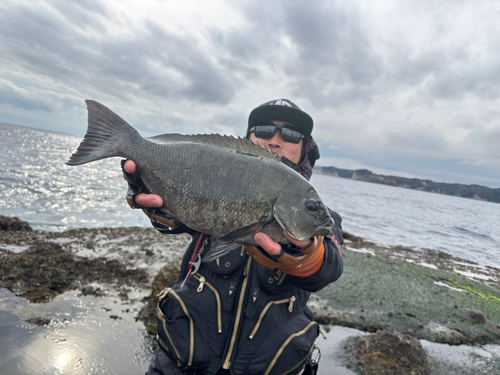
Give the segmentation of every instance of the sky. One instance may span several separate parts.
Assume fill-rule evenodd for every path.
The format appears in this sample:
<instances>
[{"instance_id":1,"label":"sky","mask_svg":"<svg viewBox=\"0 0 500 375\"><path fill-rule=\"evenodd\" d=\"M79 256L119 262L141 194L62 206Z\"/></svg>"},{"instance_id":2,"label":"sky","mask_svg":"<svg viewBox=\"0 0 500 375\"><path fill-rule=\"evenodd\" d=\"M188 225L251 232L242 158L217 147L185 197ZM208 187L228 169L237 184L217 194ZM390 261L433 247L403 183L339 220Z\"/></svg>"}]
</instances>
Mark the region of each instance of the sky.
<instances>
[{"instance_id":1,"label":"sky","mask_svg":"<svg viewBox=\"0 0 500 375\"><path fill-rule=\"evenodd\" d=\"M496 0L389 1L348 0L344 1L308 0L227 1L111 0L1 0L0 5L0 122L22 125L81 135L87 130L85 99L97 100L111 109L146 136L169 132L189 134L214 133L244 136L250 111L266 101L282 98L291 100L314 118L313 136L319 145L321 156L316 165L352 169L368 169L375 173L500 188L500 2Z\"/></svg>"}]
</instances>

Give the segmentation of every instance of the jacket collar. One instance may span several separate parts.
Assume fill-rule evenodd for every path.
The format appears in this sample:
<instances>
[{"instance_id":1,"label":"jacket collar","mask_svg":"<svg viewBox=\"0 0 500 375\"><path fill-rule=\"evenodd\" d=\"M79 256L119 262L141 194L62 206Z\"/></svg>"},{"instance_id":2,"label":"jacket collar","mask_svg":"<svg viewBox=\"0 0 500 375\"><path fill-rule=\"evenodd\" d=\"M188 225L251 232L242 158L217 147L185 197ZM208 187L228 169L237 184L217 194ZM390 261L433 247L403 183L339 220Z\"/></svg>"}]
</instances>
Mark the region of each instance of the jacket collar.
<instances>
[{"instance_id":1,"label":"jacket collar","mask_svg":"<svg viewBox=\"0 0 500 375\"><path fill-rule=\"evenodd\" d=\"M316 161L320 156L318 147L315 141L311 137L311 141L312 141L310 146L306 152L302 160L299 164L295 164L284 156L281 157L281 161L288 166L300 174L309 181L312 175L313 171L313 167Z\"/></svg>"},{"instance_id":2,"label":"jacket collar","mask_svg":"<svg viewBox=\"0 0 500 375\"><path fill-rule=\"evenodd\" d=\"M309 181L312 175L313 169L308 159L308 155L306 154L301 163L297 164L294 163L285 157L283 156L281 157L281 161L286 165L294 170L300 174Z\"/></svg>"}]
</instances>

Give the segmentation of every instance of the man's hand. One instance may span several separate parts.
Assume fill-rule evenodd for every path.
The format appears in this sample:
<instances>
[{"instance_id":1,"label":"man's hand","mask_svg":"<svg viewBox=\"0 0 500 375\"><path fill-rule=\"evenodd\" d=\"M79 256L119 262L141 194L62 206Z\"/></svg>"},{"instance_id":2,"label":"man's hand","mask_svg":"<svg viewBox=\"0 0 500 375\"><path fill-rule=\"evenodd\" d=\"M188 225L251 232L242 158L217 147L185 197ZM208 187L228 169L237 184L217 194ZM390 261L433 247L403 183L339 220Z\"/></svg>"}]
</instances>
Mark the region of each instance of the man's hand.
<instances>
[{"instance_id":1,"label":"man's hand","mask_svg":"<svg viewBox=\"0 0 500 375\"><path fill-rule=\"evenodd\" d=\"M274 241L267 235L261 232L259 232L254 235L254 239L259 245L262 249L272 256L276 256L280 254L282 249L280 244ZM284 233L285 237L294 245L300 248L305 248L311 245L312 240L306 241L300 241L292 237L285 232Z\"/></svg>"},{"instance_id":2,"label":"man's hand","mask_svg":"<svg viewBox=\"0 0 500 375\"><path fill-rule=\"evenodd\" d=\"M318 236L309 241L300 241L295 239L284 232L284 234L290 242L301 249L302 255L294 256L284 251L282 245L273 241L270 237L263 233L259 232L254 235L254 239L259 245L270 257L268 257L260 250L256 247L249 245L246 246L247 250L254 258L257 262L266 267L279 270L290 275L306 278L310 276L319 270L323 264L324 252L323 236Z\"/></svg>"},{"instance_id":3,"label":"man's hand","mask_svg":"<svg viewBox=\"0 0 500 375\"><path fill-rule=\"evenodd\" d=\"M148 208L146 207L158 208L162 206L163 202L162 198L158 195L152 194L146 194L142 193L134 196L133 200L135 204L141 207ZM124 171L128 173L134 177L138 177L138 173L136 173L136 164L131 160L127 160L123 167ZM129 181L125 175L124 175L125 180Z\"/></svg>"}]
</instances>

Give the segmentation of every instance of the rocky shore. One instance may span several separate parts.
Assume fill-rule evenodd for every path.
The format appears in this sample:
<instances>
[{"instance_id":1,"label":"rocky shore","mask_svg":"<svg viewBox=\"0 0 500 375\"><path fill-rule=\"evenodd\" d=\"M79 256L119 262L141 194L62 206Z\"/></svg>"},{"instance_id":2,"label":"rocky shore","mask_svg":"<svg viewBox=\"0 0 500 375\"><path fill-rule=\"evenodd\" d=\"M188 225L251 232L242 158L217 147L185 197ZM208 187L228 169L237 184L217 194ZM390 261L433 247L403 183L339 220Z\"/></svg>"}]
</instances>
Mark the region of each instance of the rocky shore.
<instances>
[{"instance_id":1,"label":"rocky shore","mask_svg":"<svg viewBox=\"0 0 500 375\"><path fill-rule=\"evenodd\" d=\"M500 270L492 267L481 267L474 263L439 251L396 246L381 246L345 233L344 255L345 267L343 276L335 283L311 297L309 305L319 323L352 327L372 334L346 341L344 354L346 365L359 373L403 373L426 374L436 373L431 362L425 355L417 339L454 345L470 344L500 343ZM133 298L140 298L143 307L136 318L143 321L147 330L153 333L155 329L155 294L176 279L181 256L191 238L186 235L160 235L155 229L142 227L122 228L80 229L61 232L36 232L19 219L0 216L0 287L5 288L33 302L48 301L67 290L78 290L84 295L92 294L97 296L114 295L124 300L130 298L130 290L140 291ZM33 324L45 321L40 316Z\"/></svg>"}]
</instances>

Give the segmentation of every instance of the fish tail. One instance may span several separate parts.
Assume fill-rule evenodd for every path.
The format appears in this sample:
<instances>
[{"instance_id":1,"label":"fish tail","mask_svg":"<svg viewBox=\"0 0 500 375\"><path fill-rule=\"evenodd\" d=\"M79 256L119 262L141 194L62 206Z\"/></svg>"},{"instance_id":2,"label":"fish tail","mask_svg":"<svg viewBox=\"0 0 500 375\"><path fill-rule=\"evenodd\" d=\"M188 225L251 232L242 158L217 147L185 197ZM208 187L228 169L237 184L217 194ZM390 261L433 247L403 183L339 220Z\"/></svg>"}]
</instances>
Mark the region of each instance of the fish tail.
<instances>
[{"instance_id":1,"label":"fish tail","mask_svg":"<svg viewBox=\"0 0 500 375\"><path fill-rule=\"evenodd\" d=\"M134 141L137 137L142 138L136 130L120 117L112 111L103 105L93 100L86 100L88 112L88 125L87 132L77 150L66 164L74 166L83 164L109 157L118 156L127 157L124 152L123 145Z\"/></svg>"}]
</instances>

